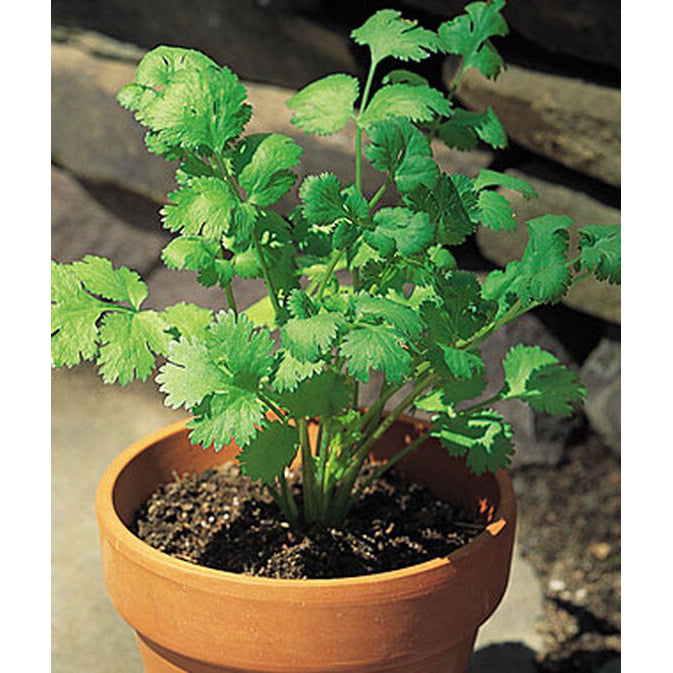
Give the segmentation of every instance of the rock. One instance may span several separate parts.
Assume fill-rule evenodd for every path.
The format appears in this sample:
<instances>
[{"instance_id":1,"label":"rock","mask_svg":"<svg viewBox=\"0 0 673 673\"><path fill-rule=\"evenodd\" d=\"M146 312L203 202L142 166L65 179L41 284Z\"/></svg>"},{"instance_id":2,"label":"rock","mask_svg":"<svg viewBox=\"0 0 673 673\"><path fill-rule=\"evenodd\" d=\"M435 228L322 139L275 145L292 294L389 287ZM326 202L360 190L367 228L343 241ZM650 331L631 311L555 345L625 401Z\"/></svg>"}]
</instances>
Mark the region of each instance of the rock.
<instances>
[{"instance_id":1,"label":"rock","mask_svg":"<svg viewBox=\"0 0 673 673\"><path fill-rule=\"evenodd\" d=\"M79 47L66 43L52 45L52 119L51 124L52 160L78 176L94 182L109 183L132 191L158 202L164 202L166 194L174 189L173 170L167 162L147 151L143 141L144 131L131 114L116 102L115 97L119 89L134 78L135 66L131 63L93 56Z\"/></svg>"},{"instance_id":2,"label":"rock","mask_svg":"<svg viewBox=\"0 0 673 673\"><path fill-rule=\"evenodd\" d=\"M621 116L620 91L569 77L535 71L510 65L495 82L482 76L475 70L468 71L463 78L458 91L459 99L470 108L482 111L491 105L502 122L510 138L529 150L557 161L568 167L613 185L620 186Z\"/></svg>"},{"instance_id":3,"label":"rock","mask_svg":"<svg viewBox=\"0 0 673 673\"><path fill-rule=\"evenodd\" d=\"M603 561L607 559L610 555L612 551L612 547L608 543L602 542L594 542L589 545L587 549L592 556L598 560Z\"/></svg>"},{"instance_id":4,"label":"rock","mask_svg":"<svg viewBox=\"0 0 673 673\"><path fill-rule=\"evenodd\" d=\"M621 20L620 3L613 0L593 0L589 2L582 0L517 0L507 4L504 14L511 28L527 39L554 53L564 54L595 62L620 68L621 46Z\"/></svg>"},{"instance_id":5,"label":"rock","mask_svg":"<svg viewBox=\"0 0 673 673\"><path fill-rule=\"evenodd\" d=\"M224 291L218 287L207 288L197 283L197 273L187 270L170 270L162 266L153 271L147 280L149 290L149 294L144 306L149 309L162 310L173 304L184 301L217 311L228 309ZM239 310L244 310L266 295L266 289L262 280L258 279L243 279L237 276L232 283L235 299Z\"/></svg>"},{"instance_id":6,"label":"rock","mask_svg":"<svg viewBox=\"0 0 673 673\"><path fill-rule=\"evenodd\" d=\"M579 415L569 418L561 419L533 411L529 406L518 400L510 400L494 404L493 408L501 412L514 428L514 443L516 450L512 459L512 468L535 464L557 465L564 458L565 445L568 438L581 422ZM564 347L546 328L536 317L530 314L525 314L516 321L500 329L484 342L481 352L487 367L487 387L482 397L488 398L500 389L504 380L504 374L501 363L509 349L517 344L537 345L553 354L563 363L572 367L572 359Z\"/></svg>"},{"instance_id":7,"label":"rock","mask_svg":"<svg viewBox=\"0 0 673 673\"><path fill-rule=\"evenodd\" d=\"M585 411L590 423L617 455L621 454L621 344L607 339L602 339L583 364L580 374L583 382L587 389L587 398L585 404Z\"/></svg>"},{"instance_id":8,"label":"rock","mask_svg":"<svg viewBox=\"0 0 673 673\"><path fill-rule=\"evenodd\" d=\"M103 34L93 31L88 31L72 27L59 26L53 25L51 29L51 38L53 43L68 43L93 56L129 62L135 66L146 52L134 44L122 42Z\"/></svg>"},{"instance_id":9,"label":"rock","mask_svg":"<svg viewBox=\"0 0 673 673\"><path fill-rule=\"evenodd\" d=\"M510 201L517 217L518 226L516 232L497 232L481 226L476 234L479 248L488 259L502 266L511 260L520 258L528 239L524 222L537 216L550 213L569 215L575 222L574 229L591 224L614 224L621 221L621 212L605 205L588 195L558 184L530 176L514 169L505 172L527 180L538 192L539 198L530 200L526 200L518 194L508 190L503 192ZM621 290L619 286L589 278L576 285L564 300L565 304L573 308L614 323L619 323L621 318Z\"/></svg>"},{"instance_id":10,"label":"rock","mask_svg":"<svg viewBox=\"0 0 673 673\"><path fill-rule=\"evenodd\" d=\"M202 50L219 63L228 65L243 78L298 88L326 74L339 71L357 73L358 66L349 46L347 31L337 32L299 15L306 3L301 0L201 0L195 5L176 0L113 0L93 6L86 0L56 0L52 7L52 22L104 32L120 40L149 48L159 44L170 44Z\"/></svg>"},{"instance_id":11,"label":"rock","mask_svg":"<svg viewBox=\"0 0 673 673\"><path fill-rule=\"evenodd\" d=\"M53 258L60 262L69 262L80 258L87 254L94 254L110 258L116 264L123 264L143 274L147 273L158 261L161 250L168 241L170 236L160 233L152 233L132 227L109 212L93 199L81 185L67 173L53 166L51 172L52 196L52 232L51 241Z\"/></svg>"},{"instance_id":12,"label":"rock","mask_svg":"<svg viewBox=\"0 0 673 673\"><path fill-rule=\"evenodd\" d=\"M493 615L479 630L475 644L476 653L473 658L479 660L488 658L485 654L478 656L480 648L491 649L489 646L517 643L535 652L539 651L543 645L542 637L538 630L539 623L543 617L543 591L538 577L532 566L520 555L517 544L515 546L508 586L501 603ZM508 657L515 652L506 653L501 650L502 661L514 661ZM501 671L499 667L488 669L481 667L478 671ZM488 661L496 661L489 654ZM509 667L501 670L510 671ZM528 669L522 668L522 672Z\"/></svg>"},{"instance_id":13,"label":"rock","mask_svg":"<svg viewBox=\"0 0 673 673\"><path fill-rule=\"evenodd\" d=\"M89 50L94 43L96 52L127 54L121 44L98 35L60 31L59 37L75 35L72 42L52 43L52 156L55 162L86 180L112 184L162 203L166 201L166 196L175 186L172 165L147 151L143 141L144 131L129 112L121 108L114 98L120 87L134 79L135 63L94 56ZM343 182L354 181L354 165L355 128L351 123L342 132L322 138L304 133L290 123L291 112L285 105L295 91L275 86L245 82L255 114L246 129L246 133L269 132L283 133L295 139L304 149L303 160L297 171L300 176L329 170L339 175ZM448 149L439 142L432 145L442 169L473 174L490 163L493 155L485 150L467 154ZM365 192L375 193L384 178L364 161L363 174ZM297 202L296 189L279 203L279 209L286 212ZM393 193L391 188L381 204L390 203ZM130 46L129 53L137 54Z\"/></svg>"}]
</instances>

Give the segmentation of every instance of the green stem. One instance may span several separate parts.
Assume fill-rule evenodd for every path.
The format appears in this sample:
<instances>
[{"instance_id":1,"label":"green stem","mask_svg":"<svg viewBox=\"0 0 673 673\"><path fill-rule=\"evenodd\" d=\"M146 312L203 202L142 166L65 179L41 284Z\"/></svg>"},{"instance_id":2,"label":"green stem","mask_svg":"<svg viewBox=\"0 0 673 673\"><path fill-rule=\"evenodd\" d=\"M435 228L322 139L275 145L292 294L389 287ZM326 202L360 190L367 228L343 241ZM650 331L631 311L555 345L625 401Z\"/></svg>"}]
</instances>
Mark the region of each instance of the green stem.
<instances>
[{"instance_id":1,"label":"green stem","mask_svg":"<svg viewBox=\"0 0 673 673\"><path fill-rule=\"evenodd\" d=\"M281 485L282 499L289 514L288 518L291 524L295 524L298 520L298 509L284 474L281 473L279 478Z\"/></svg>"},{"instance_id":2,"label":"green stem","mask_svg":"<svg viewBox=\"0 0 673 673\"><path fill-rule=\"evenodd\" d=\"M407 408L426 388L434 383L438 377L433 373L420 380L405 397L383 420L361 445L355 453L351 463L342 477L334 499L332 522L337 523L341 522L349 510L352 503L351 491L364 462L372 447L385 433L388 429Z\"/></svg>"},{"instance_id":3,"label":"green stem","mask_svg":"<svg viewBox=\"0 0 673 673\"><path fill-rule=\"evenodd\" d=\"M496 402L501 401L508 398L502 396L502 391L499 391L498 393L487 399L482 401L458 410L459 414L470 413L490 405Z\"/></svg>"},{"instance_id":4,"label":"green stem","mask_svg":"<svg viewBox=\"0 0 673 673\"><path fill-rule=\"evenodd\" d=\"M229 308L233 311L236 316L238 316L238 311L233 292L233 289L231 283L227 283L224 287L225 294L226 296Z\"/></svg>"},{"instance_id":5,"label":"green stem","mask_svg":"<svg viewBox=\"0 0 673 673\"><path fill-rule=\"evenodd\" d=\"M411 442L372 474L357 490L351 497L351 501L355 503L366 487L372 483L378 478L406 456L430 438L430 431L420 435L416 440Z\"/></svg>"},{"instance_id":6,"label":"green stem","mask_svg":"<svg viewBox=\"0 0 673 673\"><path fill-rule=\"evenodd\" d=\"M259 238L254 226L253 225L251 233L253 242L259 259L263 277L265 283L269 294L270 299L277 319L281 310L276 294L276 293L263 252Z\"/></svg>"},{"instance_id":7,"label":"green stem","mask_svg":"<svg viewBox=\"0 0 673 673\"><path fill-rule=\"evenodd\" d=\"M285 413L268 397L263 393L259 392L258 395L260 400L274 413L278 416L280 422L283 423L285 422Z\"/></svg>"},{"instance_id":8,"label":"green stem","mask_svg":"<svg viewBox=\"0 0 673 673\"><path fill-rule=\"evenodd\" d=\"M392 182L392 180L389 176L372 198L369 202L369 206L370 210L376 205Z\"/></svg>"},{"instance_id":9,"label":"green stem","mask_svg":"<svg viewBox=\"0 0 673 673\"><path fill-rule=\"evenodd\" d=\"M317 290L317 299L320 300L328 282L332 275L342 255L346 251L343 249L337 249L334 251L334 255L319 284Z\"/></svg>"},{"instance_id":10,"label":"green stem","mask_svg":"<svg viewBox=\"0 0 673 673\"><path fill-rule=\"evenodd\" d=\"M356 131L356 180L355 184L357 189L362 193L362 130L356 121L357 128ZM360 105L358 117L362 115L367 105L375 71L378 63L372 60L370 66L365 85Z\"/></svg>"},{"instance_id":11,"label":"green stem","mask_svg":"<svg viewBox=\"0 0 673 673\"><path fill-rule=\"evenodd\" d=\"M297 424L302 457L303 493L304 517L306 523L311 523L316 520L318 513L317 482L315 470L315 465L310 446L308 430L308 423L306 419L299 419Z\"/></svg>"}]
</instances>

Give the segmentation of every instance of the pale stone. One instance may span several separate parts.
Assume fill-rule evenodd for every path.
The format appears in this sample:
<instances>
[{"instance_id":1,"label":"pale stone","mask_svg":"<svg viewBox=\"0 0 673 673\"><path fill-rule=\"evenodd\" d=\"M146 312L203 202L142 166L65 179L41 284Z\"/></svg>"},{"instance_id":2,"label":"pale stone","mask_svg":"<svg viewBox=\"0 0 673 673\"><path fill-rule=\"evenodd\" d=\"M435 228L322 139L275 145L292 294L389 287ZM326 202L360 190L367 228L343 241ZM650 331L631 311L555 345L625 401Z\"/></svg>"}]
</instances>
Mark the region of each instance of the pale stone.
<instances>
[{"instance_id":1,"label":"pale stone","mask_svg":"<svg viewBox=\"0 0 673 673\"><path fill-rule=\"evenodd\" d=\"M52 166L51 173L52 199L51 218L51 237L52 257L58 262L70 262L81 258L88 253L110 258L116 265L124 265L143 274L147 273L158 261L161 250L170 237L166 234L140 230L127 224L108 211L89 195L83 186L67 173Z\"/></svg>"},{"instance_id":2,"label":"pale stone","mask_svg":"<svg viewBox=\"0 0 673 673\"><path fill-rule=\"evenodd\" d=\"M531 151L555 160L573 169L618 187L621 181L621 106L619 90L590 83L574 78L531 70L511 65L495 81L485 78L476 69L468 70L460 84L458 96L469 108L479 111L492 107L504 126L510 138Z\"/></svg>"}]
</instances>

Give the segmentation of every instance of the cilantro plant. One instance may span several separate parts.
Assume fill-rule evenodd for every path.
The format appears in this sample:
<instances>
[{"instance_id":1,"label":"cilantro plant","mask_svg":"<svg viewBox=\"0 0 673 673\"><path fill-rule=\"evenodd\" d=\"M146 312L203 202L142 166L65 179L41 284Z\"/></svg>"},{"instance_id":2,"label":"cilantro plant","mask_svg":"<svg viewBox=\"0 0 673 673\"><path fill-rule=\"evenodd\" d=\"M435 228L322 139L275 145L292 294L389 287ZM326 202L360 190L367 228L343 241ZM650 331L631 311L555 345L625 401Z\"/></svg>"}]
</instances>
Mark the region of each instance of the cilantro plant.
<instances>
[{"instance_id":1,"label":"cilantro plant","mask_svg":"<svg viewBox=\"0 0 673 673\"><path fill-rule=\"evenodd\" d=\"M567 417L586 393L575 373L537 346L517 345L504 356L504 385L495 395L483 400L486 370L479 346L499 328L539 305L559 302L573 285L590 275L614 284L620 280L620 225L583 227L571 249L569 217L555 213L527 221L528 243L521 258L479 280L475 273L459 270L451 250L482 226L511 232L517 225L510 205L497 186L534 198L536 192L523 180L487 169L474 177L441 171L434 159L430 141L436 137L454 149L471 150L481 141L497 149L506 146L506 134L492 109L479 113L457 109L452 99L462 75L471 68L495 79L504 65L490 39L507 34L501 0L469 4L465 13L431 31L403 18L397 10L380 10L351 34L355 42L370 53L370 67L363 87L353 75L333 74L308 85L288 101L293 123L308 134L328 135L355 124L355 183L347 184L330 171L306 177L298 187L299 205L286 216L272 207L295 186L302 148L291 138L277 133L243 134L252 113L244 87L231 70L192 50L162 46L148 53L138 65L135 81L122 88L117 99L147 130L147 150L177 163L177 187L161 212L164 226L176 235L161 254L168 268L194 270L203 286L221 286L227 310L216 312L182 302L159 312L142 308L149 290L137 273L94 255L70 264L52 263L52 354L57 367L95 360L104 381L123 385L151 375L159 355L165 359L157 377L168 406L190 410L191 442L218 450L235 439L243 472L264 483L290 522L340 524L364 487L356 481L372 447L403 412L416 408L432 413L431 428L375 472L374 479L432 436L478 474L507 466L513 449L511 425L490 406L500 400L521 399L538 411ZM435 54L459 54L461 64L450 91L439 91L413 71L395 68L395 61L418 62ZM264 280L269 296L245 312L237 307L232 281L237 276ZM299 452L304 493L300 509L286 481L286 469ZM377 400L366 411L359 408L359 391L375 371L383 376ZM365 160L381 173L381 184L371 195L363 190L362 167ZM317 440L310 446L308 425L317 422ZM400 401L386 414L383 407L399 392ZM392 205L378 206L385 194Z\"/></svg>"}]
</instances>

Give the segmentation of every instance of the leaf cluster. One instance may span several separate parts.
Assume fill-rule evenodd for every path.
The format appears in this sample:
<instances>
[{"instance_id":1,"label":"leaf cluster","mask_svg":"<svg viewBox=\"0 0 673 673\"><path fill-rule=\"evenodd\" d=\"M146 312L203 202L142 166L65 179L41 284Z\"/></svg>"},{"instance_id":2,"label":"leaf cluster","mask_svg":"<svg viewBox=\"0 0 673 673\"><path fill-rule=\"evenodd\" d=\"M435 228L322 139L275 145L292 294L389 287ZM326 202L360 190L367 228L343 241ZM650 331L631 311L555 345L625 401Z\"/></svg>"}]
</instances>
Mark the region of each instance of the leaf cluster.
<instances>
[{"instance_id":1,"label":"leaf cluster","mask_svg":"<svg viewBox=\"0 0 673 673\"><path fill-rule=\"evenodd\" d=\"M433 415L431 434L478 474L506 466L514 449L511 426L490 404L516 398L543 412L567 417L586 394L575 373L536 346L514 346L502 361L506 383L494 397L482 401L487 373L479 345L495 331L537 305L560 301L574 283L589 274L612 283L620 281L620 228L591 225L578 230L578 257L569 258L571 218L554 214L527 221L528 243L521 258L481 280L475 273L457 269L455 249L481 226L511 232L518 226L507 191L535 199L535 190L524 180L486 168L474 176L442 171L434 157L434 141L467 151L482 143L504 148L507 137L493 110L477 113L456 108L450 91L439 91L412 70L389 68L375 88L375 73L395 60L413 64L441 52L461 55L458 79L471 67L494 79L504 66L491 40L507 33L502 0L468 4L465 13L432 31L402 17L398 10L380 10L351 34L356 44L369 51L370 67L365 83L348 74L331 74L308 85L288 101L294 126L308 134L330 135L352 124L356 134L354 183L347 183L330 171L298 178L302 147L296 140L278 133L244 133L252 113L245 88L233 72L194 50L160 46L141 59L135 80L120 91L118 99L146 129L147 149L175 163L177 185L160 213L164 227L174 235L161 254L168 269L196 271L200 284L223 289L223 310L215 313L183 302L160 312L143 307L149 289L135 272L98 257L52 266L52 359L58 367L94 360L107 383L146 379L162 359L157 380L169 406L189 410L192 442L218 450L233 440L240 448L239 461L248 475L264 482L291 520L297 516L283 476L297 452L302 451L306 520L341 521L353 499L352 486L371 446L401 412L417 407ZM235 304L235 278L264 280L268 296L244 311ZM359 392L375 373L383 383L370 410L359 411ZM380 174L380 185L373 195L363 189L362 164L366 161ZM278 208L279 200L294 191L298 203L290 213ZM318 435L311 444L306 427L310 419L319 419ZM384 405L402 397L385 418Z\"/></svg>"}]
</instances>

